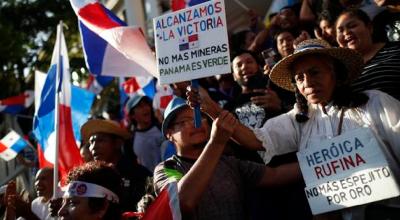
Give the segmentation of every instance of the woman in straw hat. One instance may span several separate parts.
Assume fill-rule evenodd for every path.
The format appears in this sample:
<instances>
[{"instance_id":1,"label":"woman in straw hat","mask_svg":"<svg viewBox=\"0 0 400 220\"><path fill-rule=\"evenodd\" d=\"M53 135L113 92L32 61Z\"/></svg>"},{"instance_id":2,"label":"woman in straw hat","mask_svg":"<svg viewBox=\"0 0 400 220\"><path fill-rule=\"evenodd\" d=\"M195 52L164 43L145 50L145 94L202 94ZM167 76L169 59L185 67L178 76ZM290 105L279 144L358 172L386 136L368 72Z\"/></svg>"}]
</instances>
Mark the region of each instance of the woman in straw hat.
<instances>
[{"instance_id":1,"label":"woman in straw hat","mask_svg":"<svg viewBox=\"0 0 400 220\"><path fill-rule=\"evenodd\" d=\"M285 89L297 92L297 102L294 109L289 112L268 120L261 128L252 130L240 125L236 127L232 138L245 147L256 150L265 150L266 155L269 159L276 155L297 151L300 165L305 182L309 186L325 180L332 182L341 178L348 178L355 172L366 172L366 168L373 163L378 154L384 156L392 171L391 176L399 177L398 170L400 158L400 102L383 92L372 90L354 94L350 88L350 83L356 79L362 68L363 61L361 56L355 51L347 48L333 48L325 41L314 39L310 39L299 44L293 54L286 57L276 64L272 70L270 75L272 82ZM201 109L215 119L222 110L201 90L199 94L192 90L188 90L188 104L192 106L200 104ZM330 211L329 207L334 206L338 209L351 206L344 202L352 200L346 193L341 200L330 200L334 195L326 194L326 198L316 201L323 208L317 209L311 205L314 214ZM385 144L376 144L373 149L382 149L379 153L371 155L370 147L361 148L355 146L345 149L337 144L347 137L355 137L366 146L372 143L381 143L381 138ZM350 219L364 219L363 212L354 212L355 208L343 210ZM352 190L350 183L346 186L342 186L338 192L348 193ZM398 188L394 182L395 187L394 192L385 198L392 197L398 195ZM350 160L356 163L347 164ZM353 188L356 183L352 182Z\"/></svg>"}]
</instances>

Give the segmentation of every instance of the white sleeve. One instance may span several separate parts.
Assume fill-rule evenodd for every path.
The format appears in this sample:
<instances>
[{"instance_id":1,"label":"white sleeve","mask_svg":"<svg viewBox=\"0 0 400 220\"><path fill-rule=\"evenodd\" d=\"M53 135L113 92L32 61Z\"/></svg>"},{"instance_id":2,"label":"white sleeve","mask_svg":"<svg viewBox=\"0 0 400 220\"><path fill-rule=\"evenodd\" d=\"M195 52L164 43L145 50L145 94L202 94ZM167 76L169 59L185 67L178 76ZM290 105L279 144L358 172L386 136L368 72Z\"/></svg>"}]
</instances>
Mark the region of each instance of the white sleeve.
<instances>
[{"instance_id":1,"label":"white sleeve","mask_svg":"<svg viewBox=\"0 0 400 220\"><path fill-rule=\"evenodd\" d=\"M400 102L391 96L385 93L376 90L372 90L367 92L370 99L369 100L366 106L366 109L369 113L371 122L376 129L378 133L382 140L390 145L397 159L400 159Z\"/></svg>"},{"instance_id":2,"label":"white sleeve","mask_svg":"<svg viewBox=\"0 0 400 220\"><path fill-rule=\"evenodd\" d=\"M297 123L294 118L293 111L289 112L267 120L263 127L253 130L257 138L261 141L263 146L265 149L264 162L268 163L273 156L298 151L299 129Z\"/></svg>"}]
</instances>

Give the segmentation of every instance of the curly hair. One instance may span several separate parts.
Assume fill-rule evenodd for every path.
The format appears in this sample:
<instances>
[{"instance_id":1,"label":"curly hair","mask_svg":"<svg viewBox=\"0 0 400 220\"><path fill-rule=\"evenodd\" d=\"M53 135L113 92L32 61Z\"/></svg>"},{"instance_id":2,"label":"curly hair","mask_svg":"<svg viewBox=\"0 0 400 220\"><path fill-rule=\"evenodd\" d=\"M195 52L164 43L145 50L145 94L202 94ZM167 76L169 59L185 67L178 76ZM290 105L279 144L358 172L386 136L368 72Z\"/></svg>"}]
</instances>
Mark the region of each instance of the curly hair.
<instances>
[{"instance_id":1,"label":"curly hair","mask_svg":"<svg viewBox=\"0 0 400 220\"><path fill-rule=\"evenodd\" d=\"M99 185L108 189L113 192L120 197L122 192L122 187L121 178L117 170L110 164L104 162L98 161L92 161L75 168L68 173L67 179L67 183L74 181L82 181ZM107 211L102 219L120 219L121 213L120 205L115 203L110 202ZM88 198L88 205L92 212L96 212L104 208L106 204L107 200L104 198Z\"/></svg>"}]
</instances>

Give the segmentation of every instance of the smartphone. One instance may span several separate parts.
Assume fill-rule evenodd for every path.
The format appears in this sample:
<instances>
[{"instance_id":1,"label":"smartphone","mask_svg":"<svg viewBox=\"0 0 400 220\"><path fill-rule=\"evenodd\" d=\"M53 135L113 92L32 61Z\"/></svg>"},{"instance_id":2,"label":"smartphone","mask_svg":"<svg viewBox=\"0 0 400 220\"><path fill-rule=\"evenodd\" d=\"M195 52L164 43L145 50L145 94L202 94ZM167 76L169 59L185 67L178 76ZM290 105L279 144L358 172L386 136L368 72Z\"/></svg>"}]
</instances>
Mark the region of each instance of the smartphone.
<instances>
[{"instance_id":1,"label":"smartphone","mask_svg":"<svg viewBox=\"0 0 400 220\"><path fill-rule=\"evenodd\" d=\"M276 54L275 50L272 48L268 48L270 49L267 49L261 52L261 56L262 55L264 59L266 64L271 68L276 64L275 58Z\"/></svg>"},{"instance_id":2,"label":"smartphone","mask_svg":"<svg viewBox=\"0 0 400 220\"><path fill-rule=\"evenodd\" d=\"M265 89L267 88L268 80L265 76L260 74L256 74L248 79L248 88L252 90L257 89Z\"/></svg>"}]
</instances>

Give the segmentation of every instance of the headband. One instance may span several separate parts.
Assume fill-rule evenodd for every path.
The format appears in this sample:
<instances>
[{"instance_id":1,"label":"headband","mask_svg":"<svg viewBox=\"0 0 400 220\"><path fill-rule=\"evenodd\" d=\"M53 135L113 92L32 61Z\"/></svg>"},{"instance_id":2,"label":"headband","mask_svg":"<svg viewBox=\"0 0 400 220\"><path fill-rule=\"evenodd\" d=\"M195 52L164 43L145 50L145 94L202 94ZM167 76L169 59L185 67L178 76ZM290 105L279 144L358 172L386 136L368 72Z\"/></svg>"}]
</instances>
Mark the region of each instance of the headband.
<instances>
[{"instance_id":1,"label":"headband","mask_svg":"<svg viewBox=\"0 0 400 220\"><path fill-rule=\"evenodd\" d=\"M66 198L74 196L81 197L82 197L105 198L110 201L115 203L119 203L119 197L113 192L106 188L96 184L80 181L73 181L68 184L68 185L63 197Z\"/></svg>"}]
</instances>

